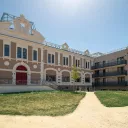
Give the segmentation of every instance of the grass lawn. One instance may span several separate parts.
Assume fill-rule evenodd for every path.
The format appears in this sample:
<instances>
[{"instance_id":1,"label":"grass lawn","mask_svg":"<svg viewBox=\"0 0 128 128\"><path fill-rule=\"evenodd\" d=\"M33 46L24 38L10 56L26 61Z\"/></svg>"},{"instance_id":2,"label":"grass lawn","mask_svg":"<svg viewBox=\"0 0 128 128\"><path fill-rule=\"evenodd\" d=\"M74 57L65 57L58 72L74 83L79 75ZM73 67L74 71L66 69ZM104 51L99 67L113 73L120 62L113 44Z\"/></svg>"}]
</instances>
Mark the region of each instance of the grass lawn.
<instances>
[{"instance_id":1,"label":"grass lawn","mask_svg":"<svg viewBox=\"0 0 128 128\"><path fill-rule=\"evenodd\" d=\"M85 95L85 93L69 92L54 91L52 92L33 92L29 93L11 94L0 94L0 114L5 115L41 115L46 116L44 115L51 116L55 116L64 115L70 113L74 111L78 105L80 101Z\"/></svg>"},{"instance_id":2,"label":"grass lawn","mask_svg":"<svg viewBox=\"0 0 128 128\"><path fill-rule=\"evenodd\" d=\"M107 107L119 107L128 106L128 91L98 91L94 93L96 94L96 95L101 102L101 103Z\"/></svg>"}]
</instances>

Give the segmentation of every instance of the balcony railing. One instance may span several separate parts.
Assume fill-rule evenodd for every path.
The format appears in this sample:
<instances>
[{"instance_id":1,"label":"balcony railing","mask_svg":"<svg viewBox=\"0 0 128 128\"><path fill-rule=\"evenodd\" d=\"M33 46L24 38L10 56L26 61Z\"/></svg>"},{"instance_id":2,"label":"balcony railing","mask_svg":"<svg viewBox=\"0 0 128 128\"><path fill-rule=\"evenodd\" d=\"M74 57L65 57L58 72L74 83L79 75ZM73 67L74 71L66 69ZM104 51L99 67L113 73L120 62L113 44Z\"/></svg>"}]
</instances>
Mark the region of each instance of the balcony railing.
<instances>
[{"instance_id":1,"label":"balcony railing","mask_svg":"<svg viewBox=\"0 0 128 128\"><path fill-rule=\"evenodd\" d=\"M93 86L127 86L128 85L128 81L123 81L121 82L115 81L113 82L101 82L93 83Z\"/></svg>"},{"instance_id":2,"label":"balcony railing","mask_svg":"<svg viewBox=\"0 0 128 128\"><path fill-rule=\"evenodd\" d=\"M125 75L127 75L127 71L117 71L113 72L107 72L103 73L95 74L92 75L93 78L97 77L101 77L112 76Z\"/></svg>"},{"instance_id":3,"label":"balcony railing","mask_svg":"<svg viewBox=\"0 0 128 128\"><path fill-rule=\"evenodd\" d=\"M102 64L104 63L96 65L95 65L91 67L91 69L95 69L107 67L119 65L123 64L127 64L127 61L126 60L123 60L119 61L114 61L106 63Z\"/></svg>"}]
</instances>

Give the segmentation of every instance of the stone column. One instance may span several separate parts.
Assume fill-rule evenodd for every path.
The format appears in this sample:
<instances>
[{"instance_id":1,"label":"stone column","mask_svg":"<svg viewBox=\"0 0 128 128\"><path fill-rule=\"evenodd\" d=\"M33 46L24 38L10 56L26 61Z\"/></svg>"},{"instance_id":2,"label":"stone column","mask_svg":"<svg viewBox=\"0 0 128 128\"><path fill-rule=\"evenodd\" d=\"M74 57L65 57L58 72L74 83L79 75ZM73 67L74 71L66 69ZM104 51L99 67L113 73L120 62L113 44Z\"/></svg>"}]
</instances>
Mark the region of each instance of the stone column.
<instances>
[{"instance_id":1,"label":"stone column","mask_svg":"<svg viewBox=\"0 0 128 128\"><path fill-rule=\"evenodd\" d=\"M27 85L31 85L31 73L29 71L27 74Z\"/></svg>"},{"instance_id":2,"label":"stone column","mask_svg":"<svg viewBox=\"0 0 128 128\"><path fill-rule=\"evenodd\" d=\"M56 75L57 79L57 81L56 79L57 85L61 85L62 83L62 76L60 75L62 75L60 71L60 69L59 67Z\"/></svg>"},{"instance_id":3,"label":"stone column","mask_svg":"<svg viewBox=\"0 0 128 128\"><path fill-rule=\"evenodd\" d=\"M60 53L58 51L58 64L60 67Z\"/></svg>"},{"instance_id":4,"label":"stone column","mask_svg":"<svg viewBox=\"0 0 128 128\"><path fill-rule=\"evenodd\" d=\"M43 50L41 50L41 58L40 71L41 71L40 76L40 85L42 85L42 81L44 80L44 74L43 76L44 71L44 67L43 54Z\"/></svg>"},{"instance_id":5,"label":"stone column","mask_svg":"<svg viewBox=\"0 0 128 128\"><path fill-rule=\"evenodd\" d=\"M12 73L12 84L15 85L16 85L16 72L14 70Z\"/></svg>"}]
</instances>

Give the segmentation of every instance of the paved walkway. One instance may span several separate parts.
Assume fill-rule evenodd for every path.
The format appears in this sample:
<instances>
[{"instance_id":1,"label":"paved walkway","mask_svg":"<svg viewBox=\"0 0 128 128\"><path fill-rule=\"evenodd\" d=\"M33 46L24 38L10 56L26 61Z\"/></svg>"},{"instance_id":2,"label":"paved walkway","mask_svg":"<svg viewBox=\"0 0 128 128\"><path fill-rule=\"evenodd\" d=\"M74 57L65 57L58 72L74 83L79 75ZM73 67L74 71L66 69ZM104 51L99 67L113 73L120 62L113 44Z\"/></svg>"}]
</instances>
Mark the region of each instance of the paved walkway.
<instances>
[{"instance_id":1,"label":"paved walkway","mask_svg":"<svg viewBox=\"0 0 128 128\"><path fill-rule=\"evenodd\" d=\"M113 108L109 108L105 107L102 105L94 94L93 92L89 92L81 101L79 105L75 111L71 114L64 116L55 117L41 116L30 116L26 117L22 116L0 116L0 128L43 128L128 128L128 107Z\"/></svg>"}]
</instances>

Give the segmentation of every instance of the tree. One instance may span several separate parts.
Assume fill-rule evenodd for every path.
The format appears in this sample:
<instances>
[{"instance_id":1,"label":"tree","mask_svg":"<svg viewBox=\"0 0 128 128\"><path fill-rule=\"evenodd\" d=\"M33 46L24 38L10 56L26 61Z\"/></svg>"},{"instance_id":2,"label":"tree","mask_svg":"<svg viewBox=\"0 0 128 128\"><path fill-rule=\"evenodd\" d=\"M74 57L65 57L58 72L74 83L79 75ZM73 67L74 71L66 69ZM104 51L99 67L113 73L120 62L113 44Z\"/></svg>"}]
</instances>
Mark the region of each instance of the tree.
<instances>
[{"instance_id":1,"label":"tree","mask_svg":"<svg viewBox=\"0 0 128 128\"><path fill-rule=\"evenodd\" d=\"M71 74L72 78L74 81L74 87L75 85L76 80L80 77L76 66L74 65L72 68ZM75 91L75 88L74 89Z\"/></svg>"}]
</instances>

